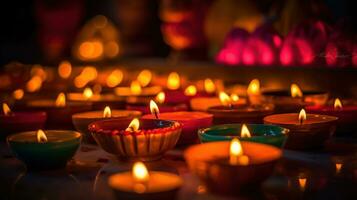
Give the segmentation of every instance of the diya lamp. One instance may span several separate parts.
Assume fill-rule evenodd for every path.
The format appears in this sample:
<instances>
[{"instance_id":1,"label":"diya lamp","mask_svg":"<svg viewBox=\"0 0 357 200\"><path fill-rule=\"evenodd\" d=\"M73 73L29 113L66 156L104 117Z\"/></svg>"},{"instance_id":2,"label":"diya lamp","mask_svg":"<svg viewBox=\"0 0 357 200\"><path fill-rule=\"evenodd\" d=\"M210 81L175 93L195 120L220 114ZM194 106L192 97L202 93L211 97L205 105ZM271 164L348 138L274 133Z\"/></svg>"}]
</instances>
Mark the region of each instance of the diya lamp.
<instances>
[{"instance_id":1,"label":"diya lamp","mask_svg":"<svg viewBox=\"0 0 357 200\"><path fill-rule=\"evenodd\" d=\"M222 195L237 195L254 190L258 187L259 188L261 183L271 175L274 169L275 163L282 157L282 152L279 148L269 145L244 141L240 142L236 137L231 142L227 141L221 142L212 142L195 145L190 147L184 152L184 156L190 170L193 173L198 177L210 192Z\"/></svg>"},{"instance_id":2,"label":"diya lamp","mask_svg":"<svg viewBox=\"0 0 357 200\"><path fill-rule=\"evenodd\" d=\"M190 106L192 110L197 111L206 111L211 107L219 106L222 105L220 98L217 96L213 96L215 97L196 97L191 99L190 102ZM246 99L244 98L239 97L237 94L233 93L227 98L230 98L232 102L233 105L245 105L246 103ZM223 92L220 92L219 94L220 96L225 95L223 96L227 96L229 95Z\"/></svg>"},{"instance_id":3,"label":"diya lamp","mask_svg":"<svg viewBox=\"0 0 357 200\"><path fill-rule=\"evenodd\" d=\"M208 113L200 112L179 111L177 112L168 112L159 114L159 109L157 105L154 101L150 101L150 109L152 114L146 115L143 116L143 119L152 119L154 118L164 120L170 120L178 122L183 125L182 126L182 130L181 135L178 141L178 144L181 145L196 143L198 138L197 137L197 131L201 128L205 128L211 126L212 124L213 115Z\"/></svg>"},{"instance_id":4,"label":"diya lamp","mask_svg":"<svg viewBox=\"0 0 357 200\"><path fill-rule=\"evenodd\" d=\"M152 97L156 95L161 91L161 87L160 86L156 86L146 87L143 88L138 80L134 80L133 82L132 80L130 87L117 87L114 89L114 93L118 96L123 97L129 97L133 96L140 97Z\"/></svg>"},{"instance_id":5,"label":"diya lamp","mask_svg":"<svg viewBox=\"0 0 357 200\"><path fill-rule=\"evenodd\" d=\"M5 138L7 135L12 134L18 132L34 130L40 129L45 127L44 126L47 118L47 116L45 112L37 112L33 111L23 112L12 112L8 105L5 103L2 104L3 113L0 114L0 128L2 133L0 137L1 138Z\"/></svg>"},{"instance_id":6,"label":"diya lamp","mask_svg":"<svg viewBox=\"0 0 357 200\"><path fill-rule=\"evenodd\" d=\"M218 106L210 107L207 111L213 115L214 124L240 123L261 123L263 118L268 115L273 113L274 106L271 104L241 105L234 105L234 98L229 97L227 94L221 92L219 96L222 105Z\"/></svg>"},{"instance_id":7,"label":"diya lamp","mask_svg":"<svg viewBox=\"0 0 357 200\"><path fill-rule=\"evenodd\" d=\"M77 114L72 115L72 120L73 124L77 131L78 131L84 135L85 141L89 142L90 143L95 143L95 142L91 134L88 130L89 125L93 122L98 121L104 119L113 119L111 118L120 119L131 119L137 117L139 117L143 114L139 111L117 110L111 110L109 106L106 106L103 111L97 110L99 111L92 111L80 113L75 113Z\"/></svg>"},{"instance_id":8,"label":"diya lamp","mask_svg":"<svg viewBox=\"0 0 357 200\"><path fill-rule=\"evenodd\" d=\"M119 199L126 199L130 200L139 199L147 200L168 199L176 199L177 192L183 184L183 180L178 175L171 173L159 171L149 171L146 167L143 162L135 162L133 166L132 171L123 172L112 175L109 177L108 182L109 185L113 190L118 200Z\"/></svg>"},{"instance_id":9,"label":"diya lamp","mask_svg":"<svg viewBox=\"0 0 357 200\"><path fill-rule=\"evenodd\" d=\"M120 160L137 160L148 161L157 160L161 158L165 152L173 148L176 144L180 136L182 126L177 122L158 119L140 119L134 118L132 121L120 119L112 119L96 121L89 125L89 130L99 146L107 152L116 156Z\"/></svg>"},{"instance_id":10,"label":"diya lamp","mask_svg":"<svg viewBox=\"0 0 357 200\"><path fill-rule=\"evenodd\" d=\"M155 98L156 102L160 105L160 109L161 113L170 112L182 111L186 111L188 110L188 106L186 104L182 103L170 103L166 102L166 96L165 92L161 92L157 94ZM128 97L127 100L126 110L135 110L140 111L144 114L147 114L151 112L149 106L148 108L148 104L151 102L151 98L147 97L146 98L132 97Z\"/></svg>"},{"instance_id":11,"label":"diya lamp","mask_svg":"<svg viewBox=\"0 0 357 200\"><path fill-rule=\"evenodd\" d=\"M290 130L287 140L285 144L285 148L296 150L303 150L320 148L323 146L325 141L329 139L334 133L336 129L336 123L338 118L333 116L325 115L311 114L307 114L303 108L299 113L293 113L277 114L268 116L264 118L264 123L276 125L286 128Z\"/></svg>"},{"instance_id":12,"label":"diya lamp","mask_svg":"<svg viewBox=\"0 0 357 200\"><path fill-rule=\"evenodd\" d=\"M261 143L275 146L279 148L283 147L285 141L287 137L289 130L281 127L272 125L256 124L225 124L223 125L219 125L201 129L198 132L199 139L203 143L207 142L224 141L229 141L234 138L238 138L242 141L247 141Z\"/></svg>"},{"instance_id":13,"label":"diya lamp","mask_svg":"<svg viewBox=\"0 0 357 200\"><path fill-rule=\"evenodd\" d=\"M60 93L55 100L49 99L43 99L28 101L27 104L27 108L31 110L38 110L43 111L47 113L47 118L46 127L53 129L73 129L72 120L72 114L79 113L91 110L92 107L90 102L66 102L66 97L64 93Z\"/></svg>"},{"instance_id":14,"label":"diya lamp","mask_svg":"<svg viewBox=\"0 0 357 200\"><path fill-rule=\"evenodd\" d=\"M34 170L41 170L48 169L61 168L66 166L67 161L71 159L77 150L80 144L81 138L81 134L77 132L68 130L47 130L45 131L40 130L34 131L23 132L11 135L7 137L7 142L9 146L17 158L23 162L26 165L27 169Z\"/></svg>"},{"instance_id":15,"label":"diya lamp","mask_svg":"<svg viewBox=\"0 0 357 200\"><path fill-rule=\"evenodd\" d=\"M310 106L306 107L306 110L311 113L327 115L338 117L337 125L336 134L347 135L354 134L357 130L356 120L357 118L357 104L354 100L350 100L342 101L338 98L335 98L332 104L331 102L324 105L318 106L320 105Z\"/></svg>"},{"instance_id":16,"label":"diya lamp","mask_svg":"<svg viewBox=\"0 0 357 200\"><path fill-rule=\"evenodd\" d=\"M166 100L164 100L168 103L183 103L188 104L190 99L195 95L195 94L191 86L191 89L185 89L187 90L185 94L185 90L181 89L181 82L179 74L176 72L171 72L168 77L167 80L167 87L164 91L166 96ZM194 93L193 95L191 94Z\"/></svg>"}]
</instances>

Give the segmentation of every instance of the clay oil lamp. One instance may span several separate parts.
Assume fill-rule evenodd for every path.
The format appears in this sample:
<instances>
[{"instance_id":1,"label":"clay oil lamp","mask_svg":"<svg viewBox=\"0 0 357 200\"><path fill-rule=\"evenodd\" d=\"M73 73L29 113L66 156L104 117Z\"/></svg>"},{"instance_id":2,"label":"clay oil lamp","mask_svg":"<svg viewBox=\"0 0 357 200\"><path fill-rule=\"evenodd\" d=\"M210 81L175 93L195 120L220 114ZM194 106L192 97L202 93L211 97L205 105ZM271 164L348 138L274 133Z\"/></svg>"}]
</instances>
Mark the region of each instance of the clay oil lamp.
<instances>
[{"instance_id":1,"label":"clay oil lamp","mask_svg":"<svg viewBox=\"0 0 357 200\"><path fill-rule=\"evenodd\" d=\"M76 102L89 102L92 104L92 108L95 109L102 109L107 105L114 109L120 109L124 108L125 104L125 98L116 96L117 95L111 94L94 94L91 88L88 87L84 89L82 93L68 93L67 96L69 101Z\"/></svg>"},{"instance_id":2,"label":"clay oil lamp","mask_svg":"<svg viewBox=\"0 0 357 200\"><path fill-rule=\"evenodd\" d=\"M1 132L0 138L4 138L8 135L13 133L40 129L44 127L47 117L46 113L44 112L29 111L27 112L12 112L8 105L4 102L2 105L3 112L0 116L0 127L2 134Z\"/></svg>"},{"instance_id":3,"label":"clay oil lamp","mask_svg":"<svg viewBox=\"0 0 357 200\"><path fill-rule=\"evenodd\" d=\"M179 74L175 72L171 72L168 76L166 86L167 87L164 91L166 96L166 100L164 100L168 103L176 103L174 104L180 103L184 103L188 105L190 100L194 95L189 95L193 93L192 89L185 89L188 90L192 90L190 91L186 91L182 89L181 82Z\"/></svg>"},{"instance_id":4,"label":"clay oil lamp","mask_svg":"<svg viewBox=\"0 0 357 200\"><path fill-rule=\"evenodd\" d=\"M208 142L223 141L229 141L234 138L238 138L242 141L248 141L266 144L275 146L279 148L283 146L288 134L289 130L281 127L272 125L256 124L226 124L222 125L213 126L208 128L200 129L198 133L199 138L202 143Z\"/></svg>"},{"instance_id":5,"label":"clay oil lamp","mask_svg":"<svg viewBox=\"0 0 357 200\"><path fill-rule=\"evenodd\" d=\"M152 114L144 115L142 119L155 119L153 118L164 120L170 120L178 122L182 125L182 130L181 135L178 142L178 145L185 145L195 143L197 143L198 138L197 137L197 131L201 128L205 128L211 126L212 124L213 115L208 113L200 112L181 111L177 112L173 112L159 113L159 109L157 105L154 101L150 101L150 109Z\"/></svg>"},{"instance_id":6,"label":"clay oil lamp","mask_svg":"<svg viewBox=\"0 0 357 200\"><path fill-rule=\"evenodd\" d=\"M80 113L75 113L77 114L72 115L72 120L73 124L77 131L78 131L83 134L84 137L87 142L91 143L95 143L94 139L92 138L91 134L88 129L88 127L90 123L104 119L113 119L111 118L120 119L131 119L137 117L139 117L143 114L139 111L115 110L111 110L109 106L106 106L103 111L97 110L99 111L92 111Z\"/></svg>"},{"instance_id":7,"label":"clay oil lamp","mask_svg":"<svg viewBox=\"0 0 357 200\"><path fill-rule=\"evenodd\" d=\"M116 119L103 120L94 122L89 125L89 129L98 145L107 152L116 156L120 160L137 160L148 161L157 160L161 158L165 152L173 148L179 139L182 127L178 122L164 120L150 119L142 119L139 121L136 117L132 121L128 120Z\"/></svg>"},{"instance_id":8,"label":"clay oil lamp","mask_svg":"<svg viewBox=\"0 0 357 200\"><path fill-rule=\"evenodd\" d=\"M183 184L183 180L178 175L171 173L159 171L149 171L146 167L143 162L135 162L133 166L132 171L128 171L115 174L110 176L108 180L109 186L113 189L114 193L118 199L126 199L130 200L135 199L149 200L166 199L176 199L177 192Z\"/></svg>"},{"instance_id":9,"label":"clay oil lamp","mask_svg":"<svg viewBox=\"0 0 357 200\"><path fill-rule=\"evenodd\" d=\"M323 147L325 141L331 137L334 133L336 129L337 117L326 115L311 114L307 114L303 108L299 113L295 113L277 114L268 116L264 118L264 124L271 124L279 126L286 128L290 130L285 146L285 148L296 150L304 150L315 149Z\"/></svg>"},{"instance_id":10,"label":"clay oil lamp","mask_svg":"<svg viewBox=\"0 0 357 200\"><path fill-rule=\"evenodd\" d=\"M282 157L282 152L279 148L269 145L244 141L240 142L236 137L231 142L227 141L219 142L212 142L195 145L190 147L184 152L184 156L191 172L198 176L199 178L209 191L216 194L224 195L237 196L243 193L248 193L259 188L261 183L271 175L274 169L275 163Z\"/></svg>"},{"instance_id":11,"label":"clay oil lamp","mask_svg":"<svg viewBox=\"0 0 357 200\"><path fill-rule=\"evenodd\" d=\"M46 127L52 129L73 129L72 120L72 115L76 113L85 112L91 110L92 107L90 102L66 102L66 97L64 93L60 93L55 100L49 99L43 99L28 101L27 104L28 109L34 110L38 110L43 111L47 113L47 120Z\"/></svg>"},{"instance_id":12,"label":"clay oil lamp","mask_svg":"<svg viewBox=\"0 0 357 200\"><path fill-rule=\"evenodd\" d=\"M161 92L157 94L155 98L156 102L160 105L160 109L161 113L169 112L182 111L186 111L188 110L188 106L186 104L182 103L167 103L166 100L166 94L163 92ZM151 100L150 98L143 98L131 97L127 99L127 103L126 108L128 110L135 110L140 111L144 114L148 114L152 111L150 111L150 107L148 106Z\"/></svg>"},{"instance_id":13,"label":"clay oil lamp","mask_svg":"<svg viewBox=\"0 0 357 200\"><path fill-rule=\"evenodd\" d=\"M214 115L214 124L240 123L261 123L263 118L268 115L273 113L274 106L270 104L243 105L235 105L233 98L229 97L225 92L221 92L219 96L221 101L222 106L216 106L208 108L208 112Z\"/></svg>"},{"instance_id":14,"label":"clay oil lamp","mask_svg":"<svg viewBox=\"0 0 357 200\"><path fill-rule=\"evenodd\" d=\"M114 90L114 92L117 96L122 97L129 97L133 96L140 97L152 97L156 95L162 90L160 86L154 86L146 87L142 87L139 81L137 80L135 80L131 82L130 87L116 87Z\"/></svg>"},{"instance_id":15,"label":"clay oil lamp","mask_svg":"<svg viewBox=\"0 0 357 200\"><path fill-rule=\"evenodd\" d=\"M41 170L48 169L61 168L66 166L67 161L71 159L77 150L80 144L81 138L81 134L77 132L68 130L47 130L45 131L39 130L37 131L23 132L11 135L7 137L7 141L9 146L17 158L23 162L26 165L27 169L34 170Z\"/></svg>"},{"instance_id":16,"label":"clay oil lamp","mask_svg":"<svg viewBox=\"0 0 357 200\"><path fill-rule=\"evenodd\" d=\"M338 98L337 97L334 101L322 106L314 105L316 106L310 106L306 107L306 111L310 113L320 114L334 116L338 117L337 127L336 134L341 135L348 135L355 134L357 130L357 124L355 123L357 118L357 102L353 100L350 100L342 101Z\"/></svg>"},{"instance_id":17,"label":"clay oil lamp","mask_svg":"<svg viewBox=\"0 0 357 200\"><path fill-rule=\"evenodd\" d=\"M213 107L222 105L220 98L217 96L213 97L196 97L190 100L190 106L192 110L197 111L202 111L206 112L210 107ZM237 106L240 105L245 105L246 103L246 99L244 98L239 97L237 94L233 93L230 95L229 96L232 102L232 104Z\"/></svg>"}]
</instances>

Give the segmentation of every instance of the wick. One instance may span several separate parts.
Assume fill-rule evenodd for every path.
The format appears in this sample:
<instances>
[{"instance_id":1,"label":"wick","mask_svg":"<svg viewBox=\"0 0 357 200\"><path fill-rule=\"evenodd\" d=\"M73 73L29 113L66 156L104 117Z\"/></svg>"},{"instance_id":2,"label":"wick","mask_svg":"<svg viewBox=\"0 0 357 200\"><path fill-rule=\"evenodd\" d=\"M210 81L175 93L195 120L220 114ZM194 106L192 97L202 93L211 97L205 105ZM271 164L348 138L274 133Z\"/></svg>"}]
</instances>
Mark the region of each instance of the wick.
<instances>
[{"instance_id":1,"label":"wick","mask_svg":"<svg viewBox=\"0 0 357 200\"><path fill-rule=\"evenodd\" d=\"M159 119L158 114L156 110L154 110L154 114L156 119Z\"/></svg>"},{"instance_id":2,"label":"wick","mask_svg":"<svg viewBox=\"0 0 357 200\"><path fill-rule=\"evenodd\" d=\"M304 119L302 117L300 120L300 125L302 125L304 121Z\"/></svg>"}]
</instances>

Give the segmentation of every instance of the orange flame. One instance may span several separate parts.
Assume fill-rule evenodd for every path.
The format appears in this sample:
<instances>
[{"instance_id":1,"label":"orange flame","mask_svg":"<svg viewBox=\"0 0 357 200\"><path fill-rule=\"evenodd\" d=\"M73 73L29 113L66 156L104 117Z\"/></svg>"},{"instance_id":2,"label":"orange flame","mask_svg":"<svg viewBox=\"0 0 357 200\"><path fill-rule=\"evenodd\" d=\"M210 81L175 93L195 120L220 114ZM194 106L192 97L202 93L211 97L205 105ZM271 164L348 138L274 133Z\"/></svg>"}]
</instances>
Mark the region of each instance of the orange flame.
<instances>
[{"instance_id":1,"label":"orange flame","mask_svg":"<svg viewBox=\"0 0 357 200\"><path fill-rule=\"evenodd\" d=\"M7 104L5 103L2 104L3 110L3 112L5 116L7 116L11 114L11 110Z\"/></svg>"},{"instance_id":2,"label":"orange flame","mask_svg":"<svg viewBox=\"0 0 357 200\"><path fill-rule=\"evenodd\" d=\"M299 98L303 97L303 94L301 90L297 84L291 84L290 90L291 92L291 97L296 98L298 97Z\"/></svg>"},{"instance_id":3,"label":"orange flame","mask_svg":"<svg viewBox=\"0 0 357 200\"><path fill-rule=\"evenodd\" d=\"M343 108L342 103L339 98L336 98L334 102L334 109L339 110L337 109L342 109Z\"/></svg>"},{"instance_id":4,"label":"orange flame","mask_svg":"<svg viewBox=\"0 0 357 200\"><path fill-rule=\"evenodd\" d=\"M135 162L137 163L134 163L132 171L133 177L136 182L141 182L141 183L149 181L150 175L149 177L149 173L144 163L140 162Z\"/></svg>"},{"instance_id":5,"label":"orange flame","mask_svg":"<svg viewBox=\"0 0 357 200\"><path fill-rule=\"evenodd\" d=\"M240 141L237 139L239 138L235 138L231 141L230 146L230 161L229 161L231 165L248 165L249 163L249 159L247 156L243 154L243 150Z\"/></svg>"},{"instance_id":6,"label":"orange flame","mask_svg":"<svg viewBox=\"0 0 357 200\"><path fill-rule=\"evenodd\" d=\"M298 182L299 180L299 186L302 191L304 191L306 187L307 179L308 178L299 178Z\"/></svg>"},{"instance_id":7,"label":"orange flame","mask_svg":"<svg viewBox=\"0 0 357 200\"><path fill-rule=\"evenodd\" d=\"M229 96L224 92L220 92L219 94L219 98L222 105L226 106L230 106L231 104L231 100Z\"/></svg>"},{"instance_id":8,"label":"orange flame","mask_svg":"<svg viewBox=\"0 0 357 200\"><path fill-rule=\"evenodd\" d=\"M337 175L339 173L340 173L342 167L342 163L336 163L335 165Z\"/></svg>"},{"instance_id":9,"label":"orange flame","mask_svg":"<svg viewBox=\"0 0 357 200\"><path fill-rule=\"evenodd\" d=\"M139 130L140 123L139 122L138 118L134 118L130 123L127 129L125 130L127 131L134 132Z\"/></svg>"},{"instance_id":10,"label":"orange flame","mask_svg":"<svg viewBox=\"0 0 357 200\"><path fill-rule=\"evenodd\" d=\"M88 87L84 89L83 93L83 97L88 100L89 99L93 96L93 92L91 88Z\"/></svg>"},{"instance_id":11,"label":"orange flame","mask_svg":"<svg viewBox=\"0 0 357 200\"><path fill-rule=\"evenodd\" d=\"M184 92L186 96L195 96L197 92L197 88L193 85L191 85L187 87Z\"/></svg>"},{"instance_id":12,"label":"orange flame","mask_svg":"<svg viewBox=\"0 0 357 200\"><path fill-rule=\"evenodd\" d=\"M216 87L214 83L211 79L208 78L204 80L204 87L206 92L209 93L214 93L216 89Z\"/></svg>"},{"instance_id":13,"label":"orange flame","mask_svg":"<svg viewBox=\"0 0 357 200\"><path fill-rule=\"evenodd\" d=\"M179 74L175 72L171 72L168 77L167 84L167 88L171 90L176 90L180 88L180 78Z\"/></svg>"},{"instance_id":14,"label":"orange flame","mask_svg":"<svg viewBox=\"0 0 357 200\"><path fill-rule=\"evenodd\" d=\"M235 102L239 101L239 96L236 94L232 94L231 93L230 98L233 102Z\"/></svg>"},{"instance_id":15,"label":"orange flame","mask_svg":"<svg viewBox=\"0 0 357 200\"><path fill-rule=\"evenodd\" d=\"M144 70L140 72L137 78L137 79L142 87L146 87L151 82L152 78L152 74L150 70Z\"/></svg>"},{"instance_id":16,"label":"orange flame","mask_svg":"<svg viewBox=\"0 0 357 200\"><path fill-rule=\"evenodd\" d=\"M131 84L130 89L132 93L132 94L136 95L140 95L142 91L142 89L140 83L137 81L133 81Z\"/></svg>"},{"instance_id":17,"label":"orange flame","mask_svg":"<svg viewBox=\"0 0 357 200\"><path fill-rule=\"evenodd\" d=\"M298 119L301 125L302 123L303 125L303 123L306 119L307 118L306 111L303 109L302 108L299 114Z\"/></svg>"},{"instance_id":18,"label":"orange flame","mask_svg":"<svg viewBox=\"0 0 357 200\"><path fill-rule=\"evenodd\" d=\"M159 104L161 104L165 102L165 93L163 92L159 92L161 93L158 93L155 99Z\"/></svg>"},{"instance_id":19,"label":"orange flame","mask_svg":"<svg viewBox=\"0 0 357 200\"><path fill-rule=\"evenodd\" d=\"M103 118L111 118L112 114L111 115L111 110L109 106L106 106L104 109L103 114Z\"/></svg>"},{"instance_id":20,"label":"orange flame","mask_svg":"<svg viewBox=\"0 0 357 200\"><path fill-rule=\"evenodd\" d=\"M155 116L158 120L159 110L159 109L156 103L152 100L150 102L150 110L153 115L155 115Z\"/></svg>"},{"instance_id":21,"label":"orange flame","mask_svg":"<svg viewBox=\"0 0 357 200\"><path fill-rule=\"evenodd\" d=\"M42 143L46 143L48 140L46 135L44 131L40 129L38 130L36 136L37 134L37 142Z\"/></svg>"},{"instance_id":22,"label":"orange flame","mask_svg":"<svg viewBox=\"0 0 357 200\"><path fill-rule=\"evenodd\" d=\"M247 124L243 124L241 130L241 137L244 138L245 137L250 138L251 136L250 132L247 126L245 125Z\"/></svg>"},{"instance_id":23,"label":"orange flame","mask_svg":"<svg viewBox=\"0 0 357 200\"><path fill-rule=\"evenodd\" d=\"M248 86L248 87L247 91L248 95L255 95L260 94L260 83L258 79L253 79Z\"/></svg>"},{"instance_id":24,"label":"orange flame","mask_svg":"<svg viewBox=\"0 0 357 200\"><path fill-rule=\"evenodd\" d=\"M55 102L55 106L58 107L65 107L66 105L66 97L64 93L60 93L57 97L56 101Z\"/></svg>"}]
</instances>

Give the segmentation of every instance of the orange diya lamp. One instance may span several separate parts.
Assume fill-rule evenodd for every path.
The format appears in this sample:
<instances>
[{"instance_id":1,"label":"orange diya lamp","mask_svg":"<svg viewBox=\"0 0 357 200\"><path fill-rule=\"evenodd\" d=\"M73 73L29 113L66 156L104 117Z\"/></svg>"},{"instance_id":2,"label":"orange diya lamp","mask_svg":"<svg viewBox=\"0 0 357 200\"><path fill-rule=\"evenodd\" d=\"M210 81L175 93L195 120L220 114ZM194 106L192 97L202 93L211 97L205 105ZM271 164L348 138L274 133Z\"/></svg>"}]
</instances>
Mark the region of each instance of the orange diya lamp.
<instances>
[{"instance_id":1,"label":"orange diya lamp","mask_svg":"<svg viewBox=\"0 0 357 200\"><path fill-rule=\"evenodd\" d=\"M222 195L237 195L254 190L266 179L270 176L274 169L276 161L280 159L282 155L282 151L278 148L268 145L243 141L242 143L236 138L229 142L213 142L196 145L189 147L184 153L185 159L192 173L196 174L202 182L210 192Z\"/></svg>"},{"instance_id":2,"label":"orange diya lamp","mask_svg":"<svg viewBox=\"0 0 357 200\"><path fill-rule=\"evenodd\" d=\"M323 147L325 141L329 139L334 133L336 129L336 123L338 118L333 116L326 115L310 114L306 114L306 112L303 108L299 113L293 113L277 114L268 116L264 118L264 123L269 124L277 125L286 128L290 130L287 140L285 144L285 148L299 150L303 150L321 148Z\"/></svg>"}]
</instances>

